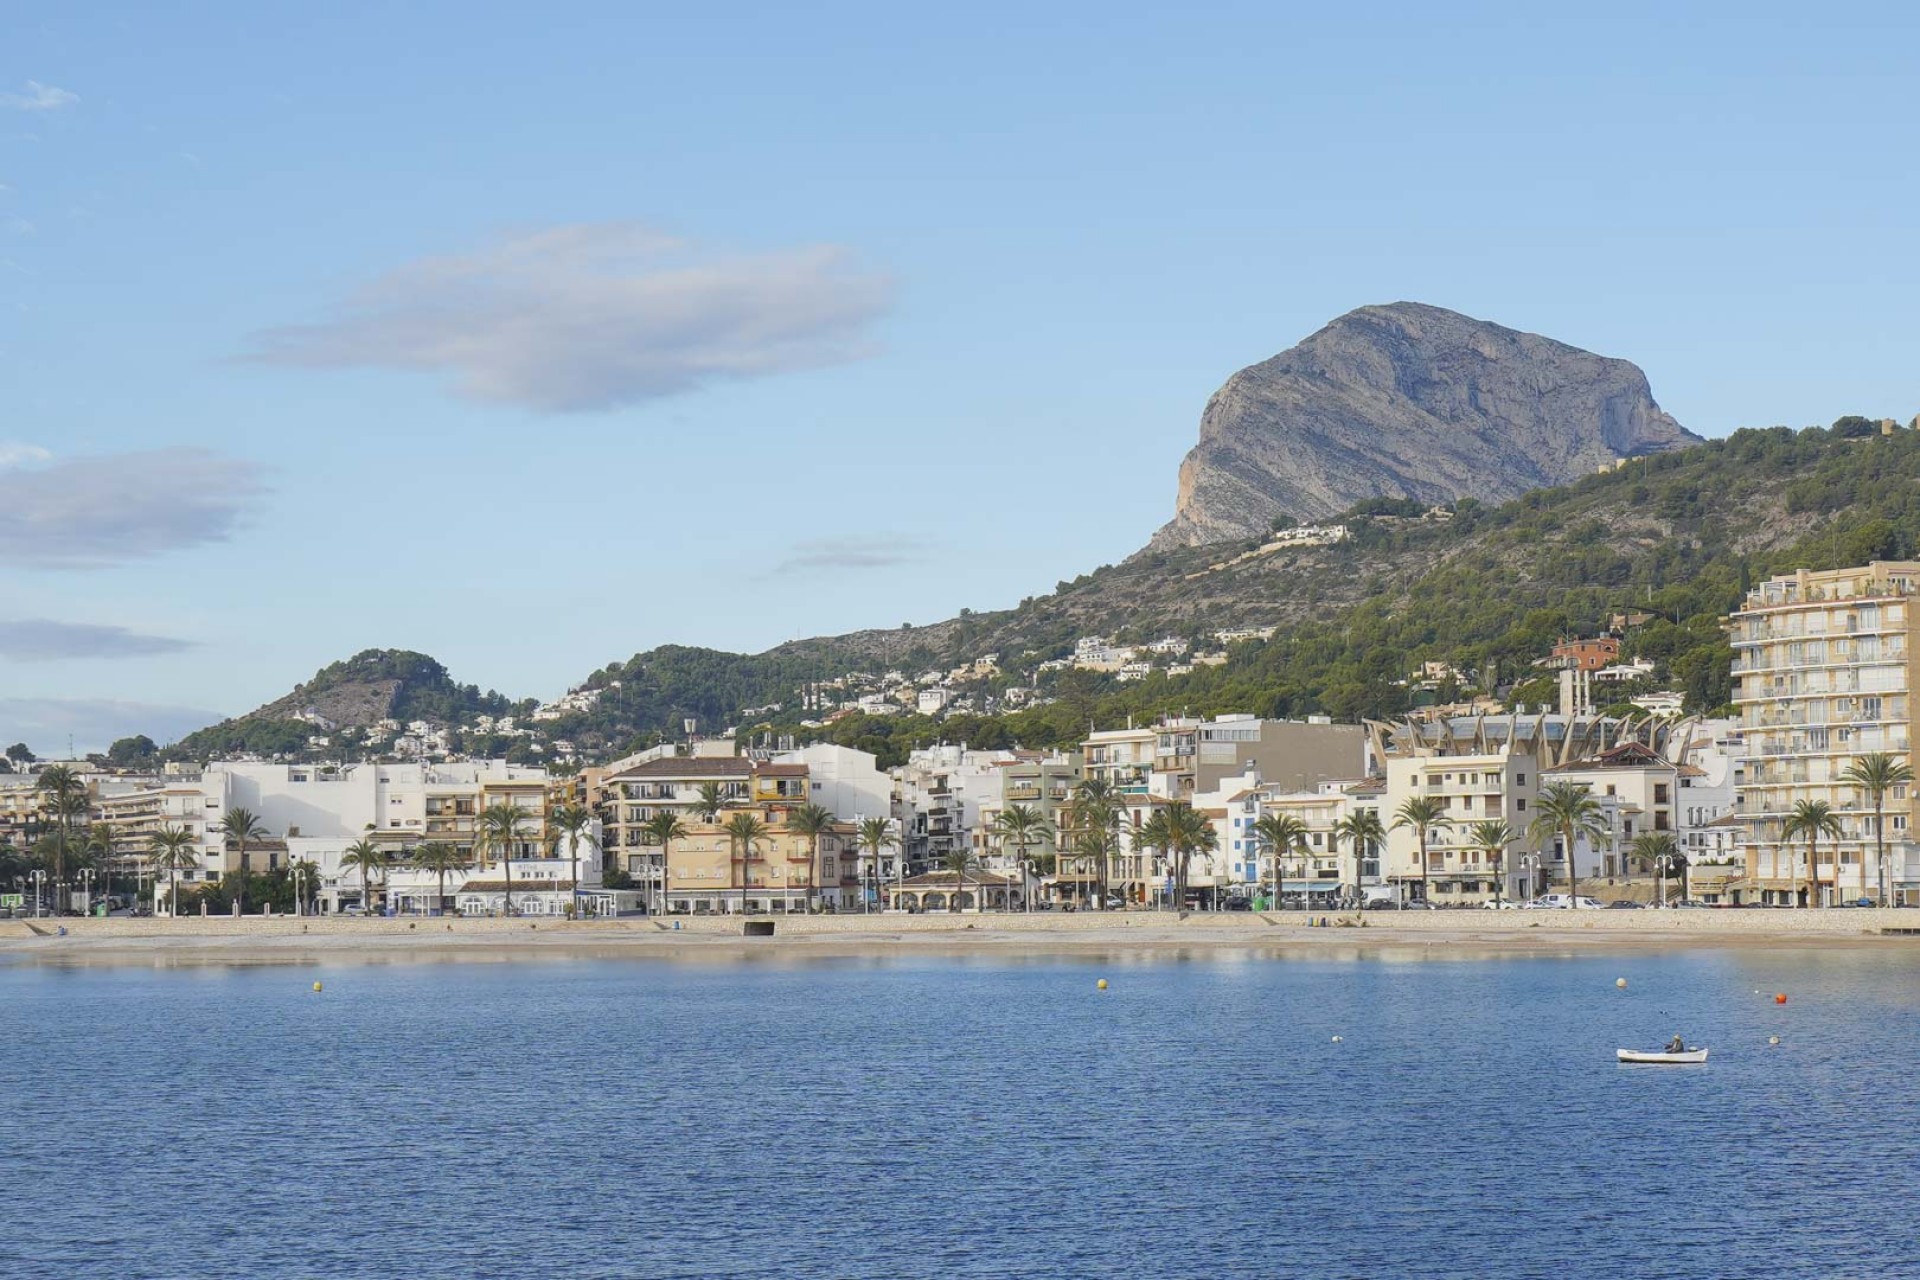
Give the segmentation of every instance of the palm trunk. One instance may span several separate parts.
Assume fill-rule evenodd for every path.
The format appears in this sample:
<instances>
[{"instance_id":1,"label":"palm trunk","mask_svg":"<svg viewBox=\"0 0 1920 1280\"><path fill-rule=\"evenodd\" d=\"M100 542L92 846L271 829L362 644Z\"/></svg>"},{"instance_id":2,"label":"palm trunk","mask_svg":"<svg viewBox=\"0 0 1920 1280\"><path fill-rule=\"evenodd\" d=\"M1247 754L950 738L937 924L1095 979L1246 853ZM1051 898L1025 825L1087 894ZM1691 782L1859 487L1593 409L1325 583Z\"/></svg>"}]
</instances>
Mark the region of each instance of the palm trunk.
<instances>
[{"instance_id":1,"label":"palm trunk","mask_svg":"<svg viewBox=\"0 0 1920 1280\"><path fill-rule=\"evenodd\" d=\"M1887 905L1885 861L1883 800L1877 793L1875 799L1876 859L1875 873L1877 888L1876 905L1883 907ZM1865 872L1863 867L1862 877L1864 894Z\"/></svg>"},{"instance_id":2,"label":"palm trunk","mask_svg":"<svg viewBox=\"0 0 1920 1280\"><path fill-rule=\"evenodd\" d=\"M1575 849L1575 832L1570 828L1563 832L1565 843L1564 849L1567 865L1569 909L1578 910L1577 877L1577 867Z\"/></svg>"},{"instance_id":3,"label":"palm trunk","mask_svg":"<svg viewBox=\"0 0 1920 1280\"><path fill-rule=\"evenodd\" d=\"M572 919L580 919L578 875L578 836L570 836L571 869L572 879Z\"/></svg>"},{"instance_id":4,"label":"palm trunk","mask_svg":"<svg viewBox=\"0 0 1920 1280\"><path fill-rule=\"evenodd\" d=\"M1421 897L1422 902L1429 902L1428 863L1429 859L1426 828L1422 825L1418 832L1418 844Z\"/></svg>"},{"instance_id":5,"label":"palm trunk","mask_svg":"<svg viewBox=\"0 0 1920 1280\"><path fill-rule=\"evenodd\" d=\"M513 913L511 873L511 861L513 853L513 832L508 832L504 845L502 863L504 890L504 910L506 915L511 917Z\"/></svg>"}]
</instances>

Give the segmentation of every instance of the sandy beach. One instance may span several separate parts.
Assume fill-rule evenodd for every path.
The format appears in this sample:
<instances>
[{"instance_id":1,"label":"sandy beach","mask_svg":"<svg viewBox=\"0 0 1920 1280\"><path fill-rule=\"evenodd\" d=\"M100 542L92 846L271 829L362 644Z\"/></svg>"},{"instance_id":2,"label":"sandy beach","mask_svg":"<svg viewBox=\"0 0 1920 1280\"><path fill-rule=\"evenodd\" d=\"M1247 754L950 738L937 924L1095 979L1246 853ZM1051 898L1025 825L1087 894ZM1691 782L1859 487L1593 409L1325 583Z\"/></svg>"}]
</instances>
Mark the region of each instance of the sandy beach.
<instances>
[{"instance_id":1,"label":"sandy beach","mask_svg":"<svg viewBox=\"0 0 1920 1280\"><path fill-rule=\"evenodd\" d=\"M722 962L744 958L831 959L972 955L1006 958L1153 956L1228 952L1342 956L1366 954L1560 954L1706 947L1870 947L1920 951L1920 910L1710 911L1373 913L1363 916L1239 913L1193 914L1183 919L1156 912L1014 915L857 915L774 918L774 937L743 937L742 921L725 918L584 921L467 919L227 918L0 921L0 963L84 965L278 964L554 958L633 958Z\"/></svg>"}]
</instances>

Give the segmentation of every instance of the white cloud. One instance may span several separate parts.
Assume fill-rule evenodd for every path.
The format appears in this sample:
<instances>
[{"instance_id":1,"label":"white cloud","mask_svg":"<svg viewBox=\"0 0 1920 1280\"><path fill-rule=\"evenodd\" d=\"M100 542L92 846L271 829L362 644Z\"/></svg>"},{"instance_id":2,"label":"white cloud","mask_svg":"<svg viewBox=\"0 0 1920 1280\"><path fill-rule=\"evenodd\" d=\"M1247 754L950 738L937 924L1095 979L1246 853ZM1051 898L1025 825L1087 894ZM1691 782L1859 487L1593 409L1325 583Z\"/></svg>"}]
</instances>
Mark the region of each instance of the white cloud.
<instances>
[{"instance_id":1,"label":"white cloud","mask_svg":"<svg viewBox=\"0 0 1920 1280\"><path fill-rule=\"evenodd\" d=\"M34 568L79 569L120 564L203 543L224 541L264 489L256 464L195 448L170 449L65 459L47 465L0 470L0 565Z\"/></svg>"},{"instance_id":2,"label":"white cloud","mask_svg":"<svg viewBox=\"0 0 1920 1280\"><path fill-rule=\"evenodd\" d=\"M0 93L0 106L26 111L47 111L78 104L81 99L72 92L32 80L27 80L23 91L15 93Z\"/></svg>"},{"instance_id":3,"label":"white cloud","mask_svg":"<svg viewBox=\"0 0 1920 1280\"><path fill-rule=\"evenodd\" d=\"M712 254L630 222L564 226L511 238L475 254L425 259L389 273L354 294L329 322L272 329L258 335L253 358L273 364L322 368L366 367L435 372L450 376L455 392L470 400L552 411L605 410L690 390L706 384L840 364L875 353L868 331L890 304L894 288L887 276L857 267L843 248L817 246L746 255Z\"/></svg>"},{"instance_id":4,"label":"white cloud","mask_svg":"<svg viewBox=\"0 0 1920 1280\"><path fill-rule=\"evenodd\" d=\"M0 658L23 662L154 656L179 652L194 646L188 641L136 632L120 626L61 622L43 619L0 620Z\"/></svg>"}]
</instances>

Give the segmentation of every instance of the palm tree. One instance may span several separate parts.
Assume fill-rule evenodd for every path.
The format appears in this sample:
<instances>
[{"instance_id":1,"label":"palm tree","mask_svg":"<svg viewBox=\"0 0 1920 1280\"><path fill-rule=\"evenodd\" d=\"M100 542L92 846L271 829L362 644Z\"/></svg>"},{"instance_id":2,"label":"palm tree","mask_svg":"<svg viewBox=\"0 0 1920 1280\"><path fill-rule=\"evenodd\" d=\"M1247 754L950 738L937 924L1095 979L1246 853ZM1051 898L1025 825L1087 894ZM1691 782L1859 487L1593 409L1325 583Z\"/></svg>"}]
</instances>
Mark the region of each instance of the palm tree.
<instances>
[{"instance_id":1,"label":"palm tree","mask_svg":"<svg viewBox=\"0 0 1920 1280\"><path fill-rule=\"evenodd\" d=\"M87 828L83 851L88 860L100 868L104 880L103 896L111 899L111 878L113 862L116 854L116 832L111 824L104 822L94 822Z\"/></svg>"},{"instance_id":2,"label":"palm tree","mask_svg":"<svg viewBox=\"0 0 1920 1280\"><path fill-rule=\"evenodd\" d=\"M1363 872L1365 852L1375 849L1387 839L1387 833L1376 809L1356 809L1350 816L1337 821L1334 830L1336 843L1343 838L1351 842L1354 858L1354 899L1357 904L1363 896Z\"/></svg>"},{"instance_id":3,"label":"palm tree","mask_svg":"<svg viewBox=\"0 0 1920 1280\"><path fill-rule=\"evenodd\" d=\"M707 822L712 823L718 821L718 815L724 804L724 789L719 782L710 780L699 783L697 787L698 800L694 811Z\"/></svg>"},{"instance_id":4,"label":"palm tree","mask_svg":"<svg viewBox=\"0 0 1920 1280\"><path fill-rule=\"evenodd\" d=\"M970 847L960 846L946 853L942 859L944 868L955 876L955 885L949 896L949 911L956 912L960 910L960 900L968 872L978 869L978 859Z\"/></svg>"},{"instance_id":5,"label":"palm tree","mask_svg":"<svg viewBox=\"0 0 1920 1280\"><path fill-rule=\"evenodd\" d=\"M1169 848L1174 861L1176 910L1184 913L1190 860L1194 853L1217 848L1217 837L1212 822L1185 801L1175 800L1165 810Z\"/></svg>"},{"instance_id":6,"label":"palm tree","mask_svg":"<svg viewBox=\"0 0 1920 1280\"><path fill-rule=\"evenodd\" d=\"M1437 797L1421 795L1410 797L1398 807L1393 825L1394 829L1412 828L1416 832L1420 875L1420 901L1428 901L1428 834L1431 829L1451 827L1452 823L1443 800Z\"/></svg>"},{"instance_id":7,"label":"palm tree","mask_svg":"<svg viewBox=\"0 0 1920 1280\"><path fill-rule=\"evenodd\" d=\"M66 860L75 817L85 813L84 785L72 769L64 765L51 765L41 771L35 781L35 790L47 794L46 808L55 820L54 873L56 903L66 874ZM74 803L77 799L81 802L77 809Z\"/></svg>"},{"instance_id":8,"label":"palm tree","mask_svg":"<svg viewBox=\"0 0 1920 1280\"><path fill-rule=\"evenodd\" d=\"M806 837L809 841L810 855L808 901L809 911L816 905L819 876L819 857L820 837L830 831L836 819L831 811L817 804L808 803L791 812L784 825L789 832Z\"/></svg>"},{"instance_id":9,"label":"palm tree","mask_svg":"<svg viewBox=\"0 0 1920 1280\"><path fill-rule=\"evenodd\" d=\"M1291 814L1269 813L1259 817L1253 824L1252 833L1269 855L1273 869L1273 909L1283 909L1284 889L1281 859L1285 854L1297 850L1305 852L1308 829L1304 823Z\"/></svg>"},{"instance_id":10,"label":"palm tree","mask_svg":"<svg viewBox=\"0 0 1920 1280\"><path fill-rule=\"evenodd\" d=\"M416 846L411 852L409 860L414 869L437 875L438 881L436 908L443 913L446 909L445 879L448 872L459 870L469 865L469 858L451 843L442 841L427 841Z\"/></svg>"},{"instance_id":11,"label":"palm tree","mask_svg":"<svg viewBox=\"0 0 1920 1280\"><path fill-rule=\"evenodd\" d=\"M1678 851L1678 844L1669 832L1647 832L1635 837L1629 846L1628 862L1647 866L1653 871L1655 879L1655 906L1662 906L1666 903L1662 880Z\"/></svg>"},{"instance_id":12,"label":"palm tree","mask_svg":"<svg viewBox=\"0 0 1920 1280\"><path fill-rule=\"evenodd\" d=\"M1913 770L1908 763L1889 753L1876 752L1856 757L1841 776L1841 780L1857 787L1869 797L1875 821L1877 904L1884 906L1887 899L1885 868L1884 818L1884 799L1887 792L1895 787L1910 783L1914 780ZM1861 871L1861 896L1866 894L1866 872L1863 864Z\"/></svg>"},{"instance_id":13,"label":"palm tree","mask_svg":"<svg viewBox=\"0 0 1920 1280\"><path fill-rule=\"evenodd\" d=\"M1799 835L1807 839L1808 872L1809 890L1805 906L1819 906L1821 884L1818 873L1817 844L1822 835L1837 839L1843 831L1838 818L1826 801L1802 800L1797 802L1783 824L1782 841L1790 842ZM1836 861L1835 884L1838 889L1838 865Z\"/></svg>"},{"instance_id":14,"label":"palm tree","mask_svg":"<svg viewBox=\"0 0 1920 1280\"><path fill-rule=\"evenodd\" d=\"M641 829L644 837L662 847L660 873L653 910L656 916L666 912L667 876L671 842L688 836L688 828L681 818L670 810L662 810L643 823Z\"/></svg>"},{"instance_id":15,"label":"palm tree","mask_svg":"<svg viewBox=\"0 0 1920 1280\"><path fill-rule=\"evenodd\" d=\"M1007 807L996 818L991 832L1004 848L1008 842L1013 842L1016 852L1016 860L1024 866L1026 849L1033 843L1050 837L1054 830L1053 825L1042 812L1029 806L1016 804Z\"/></svg>"},{"instance_id":16,"label":"palm tree","mask_svg":"<svg viewBox=\"0 0 1920 1280\"><path fill-rule=\"evenodd\" d=\"M361 874L363 885L363 907L365 914L372 916L374 903L372 881L375 875L384 871L391 861L390 855L385 850L368 839L362 838L346 848L343 852L340 862L342 869L357 868Z\"/></svg>"},{"instance_id":17,"label":"palm tree","mask_svg":"<svg viewBox=\"0 0 1920 1280\"><path fill-rule=\"evenodd\" d=\"M1074 838L1073 851L1095 867L1095 899L1098 909L1105 909L1107 897L1105 868L1118 849L1118 832L1112 828L1093 826L1082 831Z\"/></svg>"},{"instance_id":18,"label":"palm tree","mask_svg":"<svg viewBox=\"0 0 1920 1280\"><path fill-rule=\"evenodd\" d=\"M1495 903L1500 902L1504 876L1504 857L1508 848L1520 839L1519 834L1505 821L1489 820L1473 824L1467 831L1469 842L1494 872Z\"/></svg>"},{"instance_id":19,"label":"palm tree","mask_svg":"<svg viewBox=\"0 0 1920 1280\"><path fill-rule=\"evenodd\" d=\"M194 841L191 832L184 828L164 825L148 837L150 851L147 860L156 873L166 873L169 885L169 916L177 919L177 881L179 872L192 869L199 864L193 849Z\"/></svg>"},{"instance_id":20,"label":"palm tree","mask_svg":"<svg viewBox=\"0 0 1920 1280\"><path fill-rule=\"evenodd\" d=\"M1075 842L1076 848L1095 859L1096 904L1104 910L1108 892L1108 861L1118 846L1118 827L1121 817L1119 794L1109 780L1103 777L1093 777L1078 783L1071 807L1072 825L1081 833Z\"/></svg>"},{"instance_id":21,"label":"palm tree","mask_svg":"<svg viewBox=\"0 0 1920 1280\"><path fill-rule=\"evenodd\" d=\"M729 819L724 828L729 841L730 863L733 849L739 850L741 861L741 914L746 914L748 902L747 895L750 884L750 862L760 843L770 835L770 828L753 812L737 812Z\"/></svg>"},{"instance_id":22,"label":"palm tree","mask_svg":"<svg viewBox=\"0 0 1920 1280\"><path fill-rule=\"evenodd\" d=\"M569 848L573 886L571 914L574 919L579 919L579 887L578 883L579 847L583 840L593 848L598 844L590 829L595 819L594 811L586 804L568 803L557 807L549 817L549 830L556 845L563 835Z\"/></svg>"},{"instance_id":23,"label":"palm tree","mask_svg":"<svg viewBox=\"0 0 1920 1280\"><path fill-rule=\"evenodd\" d=\"M504 912L509 916L513 915L511 861L522 833L520 829L533 816L528 809L516 803L501 801L487 807L478 816L475 851L484 858L490 856L500 861L504 882Z\"/></svg>"},{"instance_id":24,"label":"palm tree","mask_svg":"<svg viewBox=\"0 0 1920 1280\"><path fill-rule=\"evenodd\" d=\"M1163 862L1169 859L1174 838L1174 834L1165 809L1156 809L1132 834L1136 846L1142 846L1159 851ZM1156 889L1155 900L1159 902L1159 893Z\"/></svg>"},{"instance_id":25,"label":"palm tree","mask_svg":"<svg viewBox=\"0 0 1920 1280\"><path fill-rule=\"evenodd\" d=\"M878 817L864 819L858 827L857 846L863 848L869 853L873 888L869 904L878 898L880 857L886 848L897 847L898 842L893 833L891 819Z\"/></svg>"},{"instance_id":26,"label":"palm tree","mask_svg":"<svg viewBox=\"0 0 1920 1280\"><path fill-rule=\"evenodd\" d=\"M220 822L213 826L214 832L235 843L239 875L237 879L236 900L240 916L246 914L245 889L250 869L247 862L247 849L249 842L264 840L269 833L257 815L247 808L236 806L227 809Z\"/></svg>"},{"instance_id":27,"label":"palm tree","mask_svg":"<svg viewBox=\"0 0 1920 1280\"><path fill-rule=\"evenodd\" d=\"M1548 785L1536 801L1537 814L1528 827L1530 838L1540 840L1558 837L1562 842L1567 867L1569 908L1578 907L1575 841L1581 834L1596 842L1605 838L1608 832L1602 805L1586 785L1562 781Z\"/></svg>"}]
</instances>

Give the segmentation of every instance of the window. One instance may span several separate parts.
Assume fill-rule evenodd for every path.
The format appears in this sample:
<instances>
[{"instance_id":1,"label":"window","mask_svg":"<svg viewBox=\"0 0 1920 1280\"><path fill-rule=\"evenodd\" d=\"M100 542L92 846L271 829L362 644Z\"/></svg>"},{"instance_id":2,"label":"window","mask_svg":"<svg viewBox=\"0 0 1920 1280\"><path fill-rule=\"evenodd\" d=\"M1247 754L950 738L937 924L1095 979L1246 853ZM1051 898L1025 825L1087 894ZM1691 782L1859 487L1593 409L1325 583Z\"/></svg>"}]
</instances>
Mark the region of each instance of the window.
<instances>
[{"instance_id":1,"label":"window","mask_svg":"<svg viewBox=\"0 0 1920 1280\"><path fill-rule=\"evenodd\" d=\"M1516 812L1525 812L1527 808L1527 802L1525 798L1520 798L1516 800Z\"/></svg>"}]
</instances>

